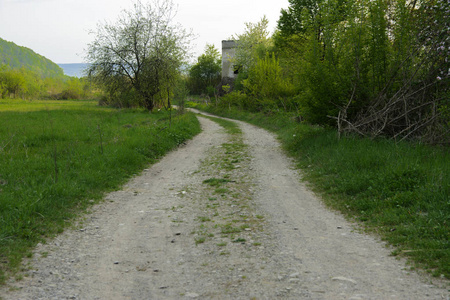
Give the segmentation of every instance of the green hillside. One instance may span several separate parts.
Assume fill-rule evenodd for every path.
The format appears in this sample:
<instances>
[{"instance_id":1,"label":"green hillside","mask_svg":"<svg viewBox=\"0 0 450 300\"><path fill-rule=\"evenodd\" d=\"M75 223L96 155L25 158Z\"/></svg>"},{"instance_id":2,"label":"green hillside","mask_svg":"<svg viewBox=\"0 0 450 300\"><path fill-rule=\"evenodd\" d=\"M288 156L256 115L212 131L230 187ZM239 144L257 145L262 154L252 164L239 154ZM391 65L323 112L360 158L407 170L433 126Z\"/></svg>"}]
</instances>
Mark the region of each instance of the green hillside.
<instances>
[{"instance_id":1,"label":"green hillside","mask_svg":"<svg viewBox=\"0 0 450 300\"><path fill-rule=\"evenodd\" d=\"M7 69L19 69L23 67L39 75L43 78L50 77L52 78L64 76L63 70L56 64L50 60L36 53L32 50L28 48L16 45L15 43L6 41L0 38L0 67L5 65Z\"/></svg>"}]
</instances>

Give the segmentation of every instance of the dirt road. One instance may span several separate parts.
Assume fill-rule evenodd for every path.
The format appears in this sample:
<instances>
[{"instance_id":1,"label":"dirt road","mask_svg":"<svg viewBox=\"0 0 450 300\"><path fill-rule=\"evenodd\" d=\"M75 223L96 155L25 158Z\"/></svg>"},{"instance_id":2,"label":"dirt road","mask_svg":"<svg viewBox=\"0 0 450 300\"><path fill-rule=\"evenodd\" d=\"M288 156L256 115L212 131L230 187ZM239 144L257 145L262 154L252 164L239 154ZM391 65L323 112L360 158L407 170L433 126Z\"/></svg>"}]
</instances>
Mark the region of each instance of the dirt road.
<instances>
[{"instance_id":1,"label":"dirt road","mask_svg":"<svg viewBox=\"0 0 450 300\"><path fill-rule=\"evenodd\" d=\"M300 181L300 176L282 152L274 136L261 129L239 122L243 134L227 134L222 127L208 119L200 118L204 131L183 147L173 152L132 180L120 191L109 194L104 203L93 208L78 228L67 231L46 245L38 245L25 279L0 290L0 297L7 299L449 299L448 290L432 285L430 279L408 272L405 263L389 256L390 251L374 238L357 232L342 216L326 209L321 203Z\"/></svg>"}]
</instances>

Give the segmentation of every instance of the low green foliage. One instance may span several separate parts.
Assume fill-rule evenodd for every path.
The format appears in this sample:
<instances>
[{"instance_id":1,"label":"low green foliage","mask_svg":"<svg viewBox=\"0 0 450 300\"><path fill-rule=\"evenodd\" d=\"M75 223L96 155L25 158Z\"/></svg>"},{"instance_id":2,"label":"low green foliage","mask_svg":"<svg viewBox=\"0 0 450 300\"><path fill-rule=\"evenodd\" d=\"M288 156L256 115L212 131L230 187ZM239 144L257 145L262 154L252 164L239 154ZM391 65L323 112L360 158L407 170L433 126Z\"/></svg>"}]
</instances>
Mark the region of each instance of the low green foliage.
<instances>
[{"instance_id":1,"label":"low green foliage","mask_svg":"<svg viewBox=\"0 0 450 300\"><path fill-rule=\"evenodd\" d=\"M393 254L406 256L417 265L427 270L436 276L450 277L450 155L447 149L428 146L416 143L399 142L383 139L366 139L349 136L338 139L337 131L317 126L310 126L295 122L295 118L286 114L254 114L233 110L219 110L212 108L205 108L210 112L247 121L277 133L286 150L297 159L298 165L303 171L304 177L311 185L313 189L321 194L328 205L345 213L348 217L359 221L367 230L375 232L396 248Z\"/></svg>"},{"instance_id":2,"label":"low green foliage","mask_svg":"<svg viewBox=\"0 0 450 300\"><path fill-rule=\"evenodd\" d=\"M164 111L150 114L142 110L115 110L98 106L92 101L69 101L63 102L41 101L28 102L17 100L0 100L0 109L2 124L0 131L0 282L5 281L5 274L16 269L22 258L29 249L44 239L62 231L73 218L90 203L99 201L106 192L117 189L128 179L172 149L200 131L199 123L193 114L179 115L169 123L169 113Z\"/></svg>"},{"instance_id":3,"label":"low green foliage","mask_svg":"<svg viewBox=\"0 0 450 300\"><path fill-rule=\"evenodd\" d=\"M313 182L317 190L326 194L327 203L366 224L368 228L377 232L398 249L396 253L403 253L419 263L425 263L434 275L444 275L450 278L450 204L449 200L450 190L450 160L449 153L441 149L416 144L400 143L384 140L371 140L348 137L338 141L335 132L323 130L317 135L303 136L298 131L298 139L289 141L288 149L298 157L304 157L299 162L299 166L307 172L306 179Z\"/></svg>"},{"instance_id":4,"label":"low green foliage","mask_svg":"<svg viewBox=\"0 0 450 300\"><path fill-rule=\"evenodd\" d=\"M271 56L268 52L263 60L258 58L255 66L249 70L249 75L247 79L243 80L243 85L249 95L255 96L259 105L260 105L259 110L264 109L264 106L271 102L273 107L282 107L282 99L295 94L294 87L287 77L283 77L282 71L283 72L278 60L273 53ZM272 101L261 101L261 99L268 99Z\"/></svg>"}]
</instances>

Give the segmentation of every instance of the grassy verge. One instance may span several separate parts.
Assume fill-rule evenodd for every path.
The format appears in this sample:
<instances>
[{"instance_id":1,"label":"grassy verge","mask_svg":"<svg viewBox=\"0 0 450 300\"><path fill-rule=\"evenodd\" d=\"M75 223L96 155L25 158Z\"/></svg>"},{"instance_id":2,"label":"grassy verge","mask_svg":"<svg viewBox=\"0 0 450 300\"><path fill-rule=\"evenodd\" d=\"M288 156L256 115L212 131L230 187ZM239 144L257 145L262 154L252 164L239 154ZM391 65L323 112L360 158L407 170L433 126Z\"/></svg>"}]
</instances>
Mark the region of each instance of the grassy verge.
<instances>
[{"instance_id":1,"label":"grassy verge","mask_svg":"<svg viewBox=\"0 0 450 300\"><path fill-rule=\"evenodd\" d=\"M117 189L129 178L187 139L191 138L201 130L199 124L193 113L174 117L170 125L168 112L163 111L150 114L139 110L116 110L99 107L93 101L32 101L34 102L0 100L0 114L2 122L0 129L0 283L5 281L6 277L15 272L24 256L31 256L31 248L45 238L61 232L79 212L102 198L105 192Z\"/></svg>"},{"instance_id":2,"label":"grassy verge","mask_svg":"<svg viewBox=\"0 0 450 300\"><path fill-rule=\"evenodd\" d=\"M399 143L382 139L373 140L354 137L345 137L338 140L336 131L328 129L296 123L291 116L284 114L250 114L245 112L227 109L223 110L204 106L199 108L218 115L239 119L260 126L276 133L287 151L295 158L304 174L304 178L329 206L343 212L346 216L359 222L369 231L377 233L394 248L393 254L407 257L411 263L411 268L419 267L437 276L450 279L450 153L446 149L405 142Z\"/></svg>"}]
</instances>

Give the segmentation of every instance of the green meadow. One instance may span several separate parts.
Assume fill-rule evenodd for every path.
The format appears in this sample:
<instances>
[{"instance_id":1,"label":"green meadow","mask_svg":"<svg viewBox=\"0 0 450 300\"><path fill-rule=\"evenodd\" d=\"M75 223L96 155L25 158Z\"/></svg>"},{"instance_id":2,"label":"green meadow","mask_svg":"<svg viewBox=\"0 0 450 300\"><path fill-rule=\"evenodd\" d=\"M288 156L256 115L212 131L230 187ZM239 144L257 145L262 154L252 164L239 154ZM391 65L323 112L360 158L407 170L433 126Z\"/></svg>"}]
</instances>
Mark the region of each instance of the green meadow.
<instances>
[{"instance_id":1,"label":"green meadow","mask_svg":"<svg viewBox=\"0 0 450 300\"><path fill-rule=\"evenodd\" d=\"M346 136L339 139L335 129L297 123L293 115L281 113L256 114L234 109L221 109L190 103L188 104L218 115L242 120L267 129L277 134L284 148L295 159L304 179L315 192L320 195L325 203L332 208L340 211L349 218L357 222L362 228L379 236L389 244L394 255L408 258L411 268L425 269L436 277L450 278L450 153L446 147L424 145L416 142L396 142L392 140L380 138L374 139Z\"/></svg>"},{"instance_id":2,"label":"green meadow","mask_svg":"<svg viewBox=\"0 0 450 300\"><path fill-rule=\"evenodd\" d=\"M180 115L163 110L152 113L137 109L114 109L98 106L96 101L42 101L0 100L0 282L4 282L6 278L18 270L22 257L31 256L32 247L49 237L61 232L83 211L93 203L100 201L106 192L116 190L130 178L169 151L200 132L200 126L195 116L189 113Z\"/></svg>"}]
</instances>

